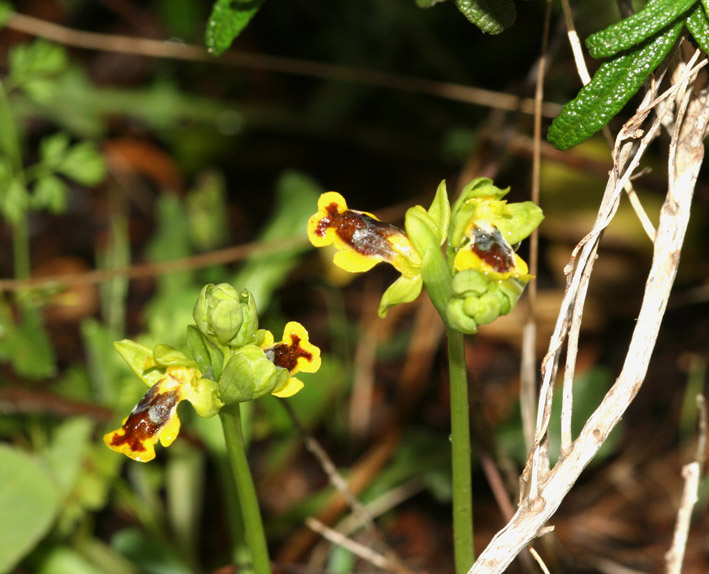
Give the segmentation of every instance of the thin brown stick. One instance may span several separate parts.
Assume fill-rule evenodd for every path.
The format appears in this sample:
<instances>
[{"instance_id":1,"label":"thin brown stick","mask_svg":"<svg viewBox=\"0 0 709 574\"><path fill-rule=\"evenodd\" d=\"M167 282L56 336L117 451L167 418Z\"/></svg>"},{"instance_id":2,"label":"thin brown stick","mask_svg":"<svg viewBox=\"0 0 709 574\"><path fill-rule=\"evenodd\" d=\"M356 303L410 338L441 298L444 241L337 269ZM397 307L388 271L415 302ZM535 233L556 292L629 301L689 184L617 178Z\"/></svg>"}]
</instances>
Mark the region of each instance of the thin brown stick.
<instances>
[{"instance_id":1,"label":"thin brown stick","mask_svg":"<svg viewBox=\"0 0 709 574\"><path fill-rule=\"evenodd\" d=\"M355 515L362 525L368 530L373 531L375 527L371 516L362 505L349 488L346 481L338 471L334 463L325 450L315 438L304 428L289 402L286 400L281 400L280 402L303 438L306 449L315 457L326 474L330 483L345 499Z\"/></svg>"},{"instance_id":2,"label":"thin brown stick","mask_svg":"<svg viewBox=\"0 0 709 574\"><path fill-rule=\"evenodd\" d=\"M308 240L301 236L268 241L256 241L177 260L134 265L129 267L91 271L86 273L70 275L58 275L25 279L0 279L0 291L14 291L31 288L70 287L76 285L97 284L120 277L135 279L154 277L159 275L203 268L221 264L232 263L256 254L265 254L286 251L308 246Z\"/></svg>"},{"instance_id":3,"label":"thin brown stick","mask_svg":"<svg viewBox=\"0 0 709 574\"><path fill-rule=\"evenodd\" d=\"M179 41L166 41L117 35L102 34L72 29L30 16L14 13L5 26L12 29L68 46L84 49L132 54L150 57L212 63L300 76L343 81L417 93L469 104L511 111L520 111L527 114L534 114L534 100L459 84L410 77L382 72L290 58L230 50L218 58L211 57L202 46L186 44ZM545 117L555 117L561 111L558 103L544 103L542 110Z\"/></svg>"},{"instance_id":4,"label":"thin brown stick","mask_svg":"<svg viewBox=\"0 0 709 574\"><path fill-rule=\"evenodd\" d=\"M383 555L357 542L330 528L317 519L309 516L305 521L306 526L331 542L344 548L373 565L386 571L407 574L413 574L412 570L393 562Z\"/></svg>"}]
</instances>

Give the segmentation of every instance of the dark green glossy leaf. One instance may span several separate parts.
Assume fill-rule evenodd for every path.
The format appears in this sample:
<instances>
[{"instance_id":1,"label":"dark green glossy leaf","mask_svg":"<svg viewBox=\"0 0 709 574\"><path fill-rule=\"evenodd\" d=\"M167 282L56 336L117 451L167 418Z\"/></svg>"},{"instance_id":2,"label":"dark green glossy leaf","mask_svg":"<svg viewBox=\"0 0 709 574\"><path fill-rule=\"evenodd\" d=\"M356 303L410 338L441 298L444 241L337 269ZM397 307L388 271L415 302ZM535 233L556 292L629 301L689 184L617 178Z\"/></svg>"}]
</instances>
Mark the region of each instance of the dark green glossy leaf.
<instances>
[{"instance_id":1,"label":"dark green glossy leaf","mask_svg":"<svg viewBox=\"0 0 709 574\"><path fill-rule=\"evenodd\" d=\"M586 41L586 45L591 55L596 58L610 57L631 48L653 36L670 25L693 6L697 4L697 0L655 0L647 3L643 9L613 25L588 37Z\"/></svg>"},{"instance_id":2,"label":"dark green glossy leaf","mask_svg":"<svg viewBox=\"0 0 709 574\"><path fill-rule=\"evenodd\" d=\"M683 27L683 21L679 21L666 31L632 50L621 54L609 61L602 64L596 72L591 82L581 89L575 99L565 105L560 114L554 119L546 138L558 149L568 149L586 140L601 129L617 114L640 87L646 78L661 62L675 43Z\"/></svg>"},{"instance_id":3,"label":"dark green glossy leaf","mask_svg":"<svg viewBox=\"0 0 709 574\"><path fill-rule=\"evenodd\" d=\"M687 28L698 45L705 53L709 54L709 18L708 18L704 7L700 4L698 4L687 19L686 24Z\"/></svg>"},{"instance_id":4,"label":"dark green glossy leaf","mask_svg":"<svg viewBox=\"0 0 709 574\"><path fill-rule=\"evenodd\" d=\"M234 39L240 34L263 4L263 0L217 0L213 5L212 12L208 21L205 40L209 52L215 55L219 55L229 48Z\"/></svg>"},{"instance_id":5,"label":"dark green glossy leaf","mask_svg":"<svg viewBox=\"0 0 709 574\"><path fill-rule=\"evenodd\" d=\"M459 10L470 22L474 24L484 32L491 34L498 34L513 24L516 18L516 10L513 0L455 0L456 6Z\"/></svg>"}]
</instances>

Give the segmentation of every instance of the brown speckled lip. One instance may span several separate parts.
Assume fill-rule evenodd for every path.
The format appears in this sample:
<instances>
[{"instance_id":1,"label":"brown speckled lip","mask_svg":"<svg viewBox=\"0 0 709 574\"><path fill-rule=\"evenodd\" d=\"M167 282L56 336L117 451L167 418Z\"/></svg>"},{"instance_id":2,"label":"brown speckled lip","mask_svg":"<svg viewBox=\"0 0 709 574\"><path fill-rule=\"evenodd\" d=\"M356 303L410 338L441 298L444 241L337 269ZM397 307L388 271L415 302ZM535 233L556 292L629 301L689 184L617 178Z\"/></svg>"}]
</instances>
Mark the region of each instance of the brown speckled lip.
<instances>
[{"instance_id":1,"label":"brown speckled lip","mask_svg":"<svg viewBox=\"0 0 709 574\"><path fill-rule=\"evenodd\" d=\"M510 246L506 243L499 230L489 231L474 225L471 243L471 249L481 260L492 268L497 272L502 273L508 272L515 268L514 252Z\"/></svg>"},{"instance_id":2,"label":"brown speckled lip","mask_svg":"<svg viewBox=\"0 0 709 574\"><path fill-rule=\"evenodd\" d=\"M392 250L387 238L401 231L391 225L377 220L361 212L350 210L339 213L337 203L332 202L325 209L327 215L320 220L314 232L318 237L324 237L328 228L332 228L340 239L354 250L364 256L374 256L388 260L392 255Z\"/></svg>"},{"instance_id":3,"label":"brown speckled lip","mask_svg":"<svg viewBox=\"0 0 709 574\"><path fill-rule=\"evenodd\" d=\"M178 401L178 394L177 390L160 393L158 385L154 385L145 395L131 413L122 428L126 434L121 435L117 433L112 437L110 445L117 448L126 443L133 452L142 452L146 450L144 443L155 435L167 422Z\"/></svg>"},{"instance_id":4,"label":"brown speckled lip","mask_svg":"<svg viewBox=\"0 0 709 574\"><path fill-rule=\"evenodd\" d=\"M301 347L300 344L301 339L296 335L290 335L291 340L291 344L284 343L280 343L276 345L270 350L273 355L272 361L277 366L285 368L291 373L297 366L298 358L303 357L310 362L312 359L312 354Z\"/></svg>"}]
</instances>

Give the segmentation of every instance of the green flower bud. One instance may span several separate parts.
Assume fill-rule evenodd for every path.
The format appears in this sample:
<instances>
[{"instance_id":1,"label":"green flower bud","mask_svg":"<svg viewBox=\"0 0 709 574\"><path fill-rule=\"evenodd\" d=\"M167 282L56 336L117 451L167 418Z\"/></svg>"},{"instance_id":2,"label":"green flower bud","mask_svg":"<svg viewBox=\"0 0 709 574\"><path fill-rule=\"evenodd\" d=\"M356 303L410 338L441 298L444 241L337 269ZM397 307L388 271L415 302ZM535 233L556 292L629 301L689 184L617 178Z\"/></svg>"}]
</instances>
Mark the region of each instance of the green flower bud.
<instances>
[{"instance_id":1,"label":"green flower bud","mask_svg":"<svg viewBox=\"0 0 709 574\"><path fill-rule=\"evenodd\" d=\"M482 273L474 269L468 269L457 273L453 276L452 283L453 291L455 295L482 295L488 290L490 283L489 277Z\"/></svg>"},{"instance_id":2,"label":"green flower bud","mask_svg":"<svg viewBox=\"0 0 709 574\"><path fill-rule=\"evenodd\" d=\"M466 313L463 308L464 304L464 299L458 298L452 298L449 302L446 308L446 319L449 326L458 331L465 334L473 334L477 332L478 328L478 324L474 318Z\"/></svg>"},{"instance_id":3,"label":"green flower bud","mask_svg":"<svg viewBox=\"0 0 709 574\"><path fill-rule=\"evenodd\" d=\"M488 324L494 320L502 314L502 301L495 293L489 292L480 297L472 296L465 298L463 302L463 312L467 315L475 319L476 323L480 325Z\"/></svg>"},{"instance_id":4,"label":"green flower bud","mask_svg":"<svg viewBox=\"0 0 709 574\"><path fill-rule=\"evenodd\" d=\"M198 329L206 336L215 339L221 345L229 345L233 347L239 347L253 342L253 338L258 326L258 318L256 306L251 294L245 289L238 293L235 288L228 284L224 283L218 285L208 284L203 288L193 310L193 316Z\"/></svg>"}]
</instances>

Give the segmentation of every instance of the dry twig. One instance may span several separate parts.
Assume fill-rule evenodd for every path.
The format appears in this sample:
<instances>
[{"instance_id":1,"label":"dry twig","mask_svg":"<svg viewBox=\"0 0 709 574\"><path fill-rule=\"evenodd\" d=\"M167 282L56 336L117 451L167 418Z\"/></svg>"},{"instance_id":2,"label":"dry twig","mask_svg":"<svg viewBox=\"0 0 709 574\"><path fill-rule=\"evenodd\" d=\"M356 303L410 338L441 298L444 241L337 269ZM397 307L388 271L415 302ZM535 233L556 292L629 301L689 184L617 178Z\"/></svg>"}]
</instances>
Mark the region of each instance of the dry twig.
<instances>
[{"instance_id":1,"label":"dry twig","mask_svg":"<svg viewBox=\"0 0 709 574\"><path fill-rule=\"evenodd\" d=\"M614 163L594 228L577 246L567 267L567 289L549 350L543 362L543 383L541 387L534 446L521 479L521 498L517 512L509 522L493 539L470 570L470 574L502 572L526 545L544 532L544 526L554 513L583 470L594 457L639 390L644 380L679 262L679 256L688 223L693 191L704 154L703 139L709 124L709 92L706 87L689 89L703 63L684 73L681 84L673 84L662 97L652 100L649 91L635 116L626 124L617 139L614 151ZM548 434L554 381L564 342L575 347L578 342L575 334L581 318L586 287L592 271L602 233L615 214L625 185L635 170L642 155L659 128L661 119L670 109L671 101L663 101L656 119L638 143L635 139L641 133L642 124L659 101L673 97L681 91L685 95L678 108L669 156L669 185L654 243L653 261L647 279L644 296L622 370L596 411L590 416L576 440L569 442L556 465L550 469ZM571 418L571 390L570 385L566 418ZM573 360L565 365L567 370L576 368Z\"/></svg>"}]
</instances>

